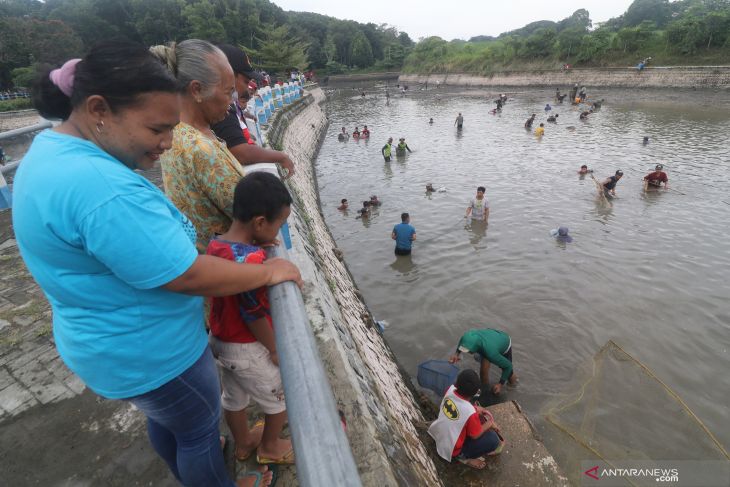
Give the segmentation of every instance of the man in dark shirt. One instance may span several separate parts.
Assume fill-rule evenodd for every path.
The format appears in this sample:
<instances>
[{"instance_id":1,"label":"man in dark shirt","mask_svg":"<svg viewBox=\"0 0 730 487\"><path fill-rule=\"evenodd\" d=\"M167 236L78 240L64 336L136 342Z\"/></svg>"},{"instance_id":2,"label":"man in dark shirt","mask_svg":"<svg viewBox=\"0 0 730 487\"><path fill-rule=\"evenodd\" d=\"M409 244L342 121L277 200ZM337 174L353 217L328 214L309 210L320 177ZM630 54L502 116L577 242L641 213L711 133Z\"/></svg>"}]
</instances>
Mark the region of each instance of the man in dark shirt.
<instances>
[{"instance_id":1,"label":"man in dark shirt","mask_svg":"<svg viewBox=\"0 0 730 487\"><path fill-rule=\"evenodd\" d=\"M536 117L536 114L532 114L530 118L528 118L524 125L525 129L531 129L533 123Z\"/></svg>"},{"instance_id":2,"label":"man in dark shirt","mask_svg":"<svg viewBox=\"0 0 730 487\"><path fill-rule=\"evenodd\" d=\"M212 128L216 136L224 140L229 150L243 166L258 163L277 163L287 171L286 178L294 174L294 164L286 153L249 144L243 134L243 116L242 109L235 100L229 108L228 114L224 120L213 125ZM224 52L234 72L236 92L240 95L248 92L249 81L260 77L253 69L245 52L239 48L231 45L219 45L218 47Z\"/></svg>"}]
</instances>

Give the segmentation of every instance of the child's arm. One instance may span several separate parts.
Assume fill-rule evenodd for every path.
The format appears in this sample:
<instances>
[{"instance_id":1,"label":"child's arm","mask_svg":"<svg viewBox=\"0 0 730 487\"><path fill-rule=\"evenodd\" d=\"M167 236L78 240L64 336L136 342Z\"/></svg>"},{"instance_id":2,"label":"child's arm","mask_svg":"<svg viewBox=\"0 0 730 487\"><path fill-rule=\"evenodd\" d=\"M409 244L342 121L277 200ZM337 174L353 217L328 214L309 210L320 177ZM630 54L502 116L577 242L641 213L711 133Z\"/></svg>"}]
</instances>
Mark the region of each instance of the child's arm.
<instances>
[{"instance_id":1,"label":"child's arm","mask_svg":"<svg viewBox=\"0 0 730 487\"><path fill-rule=\"evenodd\" d=\"M270 352L272 362L278 366L279 364L274 335L272 327L269 324L266 318L260 318L247 323L249 329L259 342L263 344Z\"/></svg>"}]
</instances>

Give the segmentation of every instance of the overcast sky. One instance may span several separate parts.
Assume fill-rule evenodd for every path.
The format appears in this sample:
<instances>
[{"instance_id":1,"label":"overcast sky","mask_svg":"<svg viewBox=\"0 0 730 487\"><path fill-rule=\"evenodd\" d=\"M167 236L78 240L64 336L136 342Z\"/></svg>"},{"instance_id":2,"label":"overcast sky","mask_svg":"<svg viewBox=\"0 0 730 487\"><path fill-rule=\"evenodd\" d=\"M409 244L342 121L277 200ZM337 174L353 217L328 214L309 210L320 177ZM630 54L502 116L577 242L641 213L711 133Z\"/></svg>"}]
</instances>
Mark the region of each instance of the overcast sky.
<instances>
[{"instance_id":1,"label":"overcast sky","mask_svg":"<svg viewBox=\"0 0 730 487\"><path fill-rule=\"evenodd\" d=\"M360 2L343 0L271 0L285 10L314 12L342 19L349 19L364 23L371 22L377 24L386 23L406 32L416 41L420 38L436 35L448 40L456 38L466 39L479 35L495 35L524 26L536 20L548 20L557 21L569 16L576 10L583 8L587 9L594 24L623 14L633 0L509 0L505 1L483 0L455 0L445 1L425 0L365 0Z\"/></svg>"}]
</instances>

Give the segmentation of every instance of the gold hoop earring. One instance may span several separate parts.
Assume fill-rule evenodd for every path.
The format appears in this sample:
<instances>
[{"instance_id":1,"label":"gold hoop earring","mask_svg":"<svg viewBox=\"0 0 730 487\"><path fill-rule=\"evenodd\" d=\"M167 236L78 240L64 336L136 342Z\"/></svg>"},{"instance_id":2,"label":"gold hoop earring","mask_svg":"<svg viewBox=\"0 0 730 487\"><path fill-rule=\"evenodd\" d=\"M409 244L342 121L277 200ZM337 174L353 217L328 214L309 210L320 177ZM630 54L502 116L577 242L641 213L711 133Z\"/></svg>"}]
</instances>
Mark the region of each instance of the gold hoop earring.
<instances>
[{"instance_id":1,"label":"gold hoop earring","mask_svg":"<svg viewBox=\"0 0 730 487\"><path fill-rule=\"evenodd\" d=\"M198 102L196 103L201 103L202 101L203 100L199 98L195 100Z\"/></svg>"},{"instance_id":2,"label":"gold hoop earring","mask_svg":"<svg viewBox=\"0 0 730 487\"><path fill-rule=\"evenodd\" d=\"M103 132L104 125L104 121L102 120L96 124L96 129L99 134L102 134Z\"/></svg>"}]
</instances>

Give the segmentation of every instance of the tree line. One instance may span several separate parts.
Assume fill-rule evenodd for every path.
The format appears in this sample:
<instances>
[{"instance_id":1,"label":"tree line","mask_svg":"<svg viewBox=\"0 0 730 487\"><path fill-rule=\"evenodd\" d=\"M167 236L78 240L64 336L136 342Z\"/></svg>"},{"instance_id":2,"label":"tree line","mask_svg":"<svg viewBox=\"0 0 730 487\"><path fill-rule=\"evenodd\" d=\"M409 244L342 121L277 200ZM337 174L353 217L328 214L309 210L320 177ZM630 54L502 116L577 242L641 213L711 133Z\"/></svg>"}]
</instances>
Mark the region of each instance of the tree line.
<instances>
[{"instance_id":1,"label":"tree line","mask_svg":"<svg viewBox=\"0 0 730 487\"><path fill-rule=\"evenodd\" d=\"M506 69L555 68L566 64L578 66L633 66L641 59L652 57L652 63L665 65L728 64L730 60L730 2L726 0L683 0L672 2L665 0L635 0L623 15L594 27L587 10L581 9L561 21L538 21L496 37L484 36L473 37L469 41L455 40L448 42L438 37L430 37L419 42L405 61L404 72L466 72L486 74Z\"/></svg>"},{"instance_id":2,"label":"tree line","mask_svg":"<svg viewBox=\"0 0 730 487\"><path fill-rule=\"evenodd\" d=\"M407 34L387 25L363 24L312 13L286 12L268 0L44 0L0 0L0 87L27 86L39 63L56 64L73 57L79 57L91 46L100 41L112 38L125 38L148 45L153 45L193 38L236 44L248 51L255 66L273 73L279 73L291 68L323 70L330 73L339 73L354 69L399 70L414 43Z\"/></svg>"}]
</instances>

